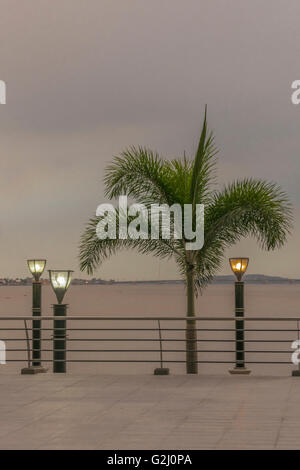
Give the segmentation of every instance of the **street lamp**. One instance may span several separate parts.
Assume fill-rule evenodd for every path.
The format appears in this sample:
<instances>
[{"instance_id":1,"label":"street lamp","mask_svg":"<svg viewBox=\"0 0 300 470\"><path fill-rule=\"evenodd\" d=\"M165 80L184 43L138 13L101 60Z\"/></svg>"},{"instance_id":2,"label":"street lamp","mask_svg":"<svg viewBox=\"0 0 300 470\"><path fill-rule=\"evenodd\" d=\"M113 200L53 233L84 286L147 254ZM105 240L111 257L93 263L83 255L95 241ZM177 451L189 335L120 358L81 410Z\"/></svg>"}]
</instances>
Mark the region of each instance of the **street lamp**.
<instances>
[{"instance_id":1,"label":"street lamp","mask_svg":"<svg viewBox=\"0 0 300 470\"><path fill-rule=\"evenodd\" d=\"M232 270L236 276L238 282L239 281L240 282L248 266L249 260L249 258L231 258L229 259L230 265Z\"/></svg>"},{"instance_id":2,"label":"street lamp","mask_svg":"<svg viewBox=\"0 0 300 470\"><path fill-rule=\"evenodd\" d=\"M235 317L244 317L244 282L241 280L248 266L249 258L243 257L238 258L230 258L229 261L232 270L235 275L237 280L235 283ZM235 320L235 330L236 352L236 364L234 368L229 371L232 374L249 374L251 371L245 367L244 339L244 320Z\"/></svg>"},{"instance_id":3,"label":"street lamp","mask_svg":"<svg viewBox=\"0 0 300 470\"><path fill-rule=\"evenodd\" d=\"M45 268L46 264L46 260L44 259L32 259L34 260L29 260L27 261L28 267L36 282L38 282Z\"/></svg>"},{"instance_id":4,"label":"street lamp","mask_svg":"<svg viewBox=\"0 0 300 470\"><path fill-rule=\"evenodd\" d=\"M53 331L53 373L66 373L66 319L54 320ZM64 296L70 284L73 271L69 270L49 270L49 274L50 282L57 298L58 304L53 304L54 316L62 317L66 317L67 309L67 304L62 304Z\"/></svg>"},{"instance_id":5,"label":"street lamp","mask_svg":"<svg viewBox=\"0 0 300 470\"><path fill-rule=\"evenodd\" d=\"M28 267L30 271L34 278L32 285L32 313L34 317L41 317L41 296L42 284L40 278L45 268L46 264L46 259L31 259L27 261ZM21 374L34 374L48 371L41 364L41 320L32 320L32 365L21 370Z\"/></svg>"}]
</instances>

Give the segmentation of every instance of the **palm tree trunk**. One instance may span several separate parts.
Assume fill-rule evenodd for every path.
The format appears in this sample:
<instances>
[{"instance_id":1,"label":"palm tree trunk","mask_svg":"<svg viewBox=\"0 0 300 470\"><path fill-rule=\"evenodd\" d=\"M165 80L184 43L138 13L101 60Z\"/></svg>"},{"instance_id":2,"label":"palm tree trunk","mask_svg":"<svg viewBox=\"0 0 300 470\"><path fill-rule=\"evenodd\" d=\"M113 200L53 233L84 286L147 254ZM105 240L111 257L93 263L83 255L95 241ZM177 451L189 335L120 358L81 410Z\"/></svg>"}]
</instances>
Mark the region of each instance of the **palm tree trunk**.
<instances>
[{"instance_id":1,"label":"palm tree trunk","mask_svg":"<svg viewBox=\"0 0 300 470\"><path fill-rule=\"evenodd\" d=\"M186 372L189 374L198 374L197 353L197 339L196 320L187 320L186 327ZM187 270L187 317L194 317L195 315L194 301L195 297L194 284L194 268L192 265L188 265Z\"/></svg>"}]
</instances>

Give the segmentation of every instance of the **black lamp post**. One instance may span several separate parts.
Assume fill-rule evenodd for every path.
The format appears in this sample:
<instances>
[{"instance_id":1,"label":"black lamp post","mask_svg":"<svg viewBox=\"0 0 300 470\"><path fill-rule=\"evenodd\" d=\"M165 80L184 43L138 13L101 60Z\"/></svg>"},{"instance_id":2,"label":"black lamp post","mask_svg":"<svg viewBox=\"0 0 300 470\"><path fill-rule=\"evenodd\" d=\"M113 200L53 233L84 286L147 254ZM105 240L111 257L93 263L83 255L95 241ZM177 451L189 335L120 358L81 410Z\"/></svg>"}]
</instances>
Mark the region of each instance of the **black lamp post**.
<instances>
[{"instance_id":1,"label":"black lamp post","mask_svg":"<svg viewBox=\"0 0 300 470\"><path fill-rule=\"evenodd\" d=\"M241 258L230 258L229 260L231 268L235 275L237 280L235 283L235 317L244 317L244 283L241 279L246 271L249 262L249 258ZM236 364L234 368L229 371L232 374L249 374L251 371L245 367L244 339L244 320L235 320L235 325L236 355Z\"/></svg>"},{"instance_id":2,"label":"black lamp post","mask_svg":"<svg viewBox=\"0 0 300 470\"><path fill-rule=\"evenodd\" d=\"M54 320L53 331L53 373L66 373L66 322L67 304L62 304L64 296L70 284L73 271L69 270L49 270L50 281L57 298L58 304L53 304L54 316L63 317L62 319Z\"/></svg>"},{"instance_id":3,"label":"black lamp post","mask_svg":"<svg viewBox=\"0 0 300 470\"><path fill-rule=\"evenodd\" d=\"M34 278L32 285L32 313L33 317L41 317L41 302L42 284L40 278L45 268L46 264L46 259L32 259L27 261L28 267L30 271ZM41 320L32 320L32 365L21 370L21 374L34 374L48 371L41 364Z\"/></svg>"}]
</instances>

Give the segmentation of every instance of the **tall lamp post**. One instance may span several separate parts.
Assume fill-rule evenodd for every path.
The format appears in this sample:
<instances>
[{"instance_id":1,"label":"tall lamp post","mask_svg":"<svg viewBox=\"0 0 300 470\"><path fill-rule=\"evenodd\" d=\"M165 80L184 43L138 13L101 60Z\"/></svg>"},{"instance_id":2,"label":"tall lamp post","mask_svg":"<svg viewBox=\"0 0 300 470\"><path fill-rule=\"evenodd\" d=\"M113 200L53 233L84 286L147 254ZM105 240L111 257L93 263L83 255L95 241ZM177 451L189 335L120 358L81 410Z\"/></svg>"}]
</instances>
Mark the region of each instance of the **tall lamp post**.
<instances>
[{"instance_id":1,"label":"tall lamp post","mask_svg":"<svg viewBox=\"0 0 300 470\"><path fill-rule=\"evenodd\" d=\"M27 261L28 267L30 271L34 278L32 285L32 313L33 317L41 317L41 302L42 284L40 278L45 268L46 264L46 259L31 259ZM21 370L21 374L34 374L44 372L48 370L41 365L41 320L32 320L32 365Z\"/></svg>"},{"instance_id":2,"label":"tall lamp post","mask_svg":"<svg viewBox=\"0 0 300 470\"><path fill-rule=\"evenodd\" d=\"M229 260L231 268L236 277L235 288L235 317L244 317L244 282L241 280L248 266L249 258L240 257L238 258L230 258ZM249 374L251 371L245 367L244 339L244 319L234 321L235 323L236 361L235 367L229 371L232 374Z\"/></svg>"},{"instance_id":3,"label":"tall lamp post","mask_svg":"<svg viewBox=\"0 0 300 470\"><path fill-rule=\"evenodd\" d=\"M66 373L66 322L67 304L62 304L64 296L70 284L73 271L69 270L49 270L50 281L57 298L58 304L53 304L54 316L57 317L63 317L62 319L54 320L53 329L53 373Z\"/></svg>"}]
</instances>

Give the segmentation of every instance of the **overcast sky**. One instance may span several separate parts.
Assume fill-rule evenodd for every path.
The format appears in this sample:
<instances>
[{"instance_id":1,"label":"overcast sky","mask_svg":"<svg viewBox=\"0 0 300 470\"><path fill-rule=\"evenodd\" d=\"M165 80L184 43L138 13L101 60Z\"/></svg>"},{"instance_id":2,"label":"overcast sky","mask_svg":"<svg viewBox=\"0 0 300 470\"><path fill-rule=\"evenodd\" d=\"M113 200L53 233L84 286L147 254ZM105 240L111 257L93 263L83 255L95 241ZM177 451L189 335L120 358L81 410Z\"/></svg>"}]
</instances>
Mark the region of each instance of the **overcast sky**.
<instances>
[{"instance_id":1,"label":"overcast sky","mask_svg":"<svg viewBox=\"0 0 300 470\"><path fill-rule=\"evenodd\" d=\"M299 0L217 0L25 0L0 0L0 78L7 83L7 105L0 105L1 171L0 276L26 275L26 258L42 256L48 259L48 268L73 268L78 276L78 243L85 224L101 202L105 202L102 182L103 170L112 157L131 144L146 146L158 151L167 158L182 156L184 151L192 155L196 148L205 103L208 103L208 124L214 130L219 150L219 185L239 177L252 176L275 180L287 191L294 205L295 229L285 248L272 253L260 252L254 241L245 240L225 254L250 256L249 273L262 273L300 278L298 242L300 238L300 158L300 107L291 103L291 82L299 78L300 34L299 26L300 6ZM117 256L104 264L96 273L97 277L121 279L161 279L178 277L174 263L138 256L132 252ZM226 259L222 273L229 273L229 265Z\"/></svg>"}]
</instances>

